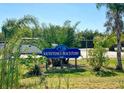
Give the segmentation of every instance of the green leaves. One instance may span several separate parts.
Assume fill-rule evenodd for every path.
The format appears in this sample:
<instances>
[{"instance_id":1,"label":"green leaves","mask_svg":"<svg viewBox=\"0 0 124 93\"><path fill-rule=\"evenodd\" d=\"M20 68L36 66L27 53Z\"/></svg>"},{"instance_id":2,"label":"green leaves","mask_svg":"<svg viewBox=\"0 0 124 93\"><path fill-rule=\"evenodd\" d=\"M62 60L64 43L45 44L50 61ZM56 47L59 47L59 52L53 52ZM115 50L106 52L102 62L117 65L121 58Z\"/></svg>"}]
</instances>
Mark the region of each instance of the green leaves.
<instances>
[{"instance_id":1,"label":"green leaves","mask_svg":"<svg viewBox=\"0 0 124 93\"><path fill-rule=\"evenodd\" d=\"M93 70L98 71L101 69L102 66L103 68L104 64L105 66L108 60L108 57L104 54L107 52L106 48L107 48L112 44L108 44L111 42L109 42L107 37L101 37L97 36L94 40L94 49L92 49L88 51L89 53L89 63L93 68Z\"/></svg>"},{"instance_id":2,"label":"green leaves","mask_svg":"<svg viewBox=\"0 0 124 93\"><path fill-rule=\"evenodd\" d=\"M106 51L107 50L101 47L97 47L97 48L92 49L88 51L89 53L89 63L93 68L93 70L98 71L102 68L101 67L105 65L108 60L108 57L105 56Z\"/></svg>"},{"instance_id":3,"label":"green leaves","mask_svg":"<svg viewBox=\"0 0 124 93\"><path fill-rule=\"evenodd\" d=\"M12 37L15 33L20 31L23 32L27 31L28 33L30 31L32 34L32 28L38 29L39 25L39 24L36 18L30 15L27 15L22 18L20 19L7 19L5 23L4 23L2 27L2 31L6 39L7 38L12 38ZM26 33L25 37L27 35Z\"/></svg>"},{"instance_id":4,"label":"green leaves","mask_svg":"<svg viewBox=\"0 0 124 93\"><path fill-rule=\"evenodd\" d=\"M55 25L51 25L51 24L48 26L44 25L46 24L42 25L41 29L42 27L42 34L41 32L43 40L47 42L48 43L52 44L53 43L60 44L64 44L69 47L73 47L74 46L75 38L76 27L78 26L79 22L78 22L72 26L71 25L71 21L68 20L64 22L63 26Z\"/></svg>"},{"instance_id":5,"label":"green leaves","mask_svg":"<svg viewBox=\"0 0 124 93\"><path fill-rule=\"evenodd\" d=\"M116 44L116 38L117 37L113 36L113 33L112 35L104 36L98 36L94 38L94 46L95 48L99 47L108 48L112 46L114 44Z\"/></svg>"}]
</instances>

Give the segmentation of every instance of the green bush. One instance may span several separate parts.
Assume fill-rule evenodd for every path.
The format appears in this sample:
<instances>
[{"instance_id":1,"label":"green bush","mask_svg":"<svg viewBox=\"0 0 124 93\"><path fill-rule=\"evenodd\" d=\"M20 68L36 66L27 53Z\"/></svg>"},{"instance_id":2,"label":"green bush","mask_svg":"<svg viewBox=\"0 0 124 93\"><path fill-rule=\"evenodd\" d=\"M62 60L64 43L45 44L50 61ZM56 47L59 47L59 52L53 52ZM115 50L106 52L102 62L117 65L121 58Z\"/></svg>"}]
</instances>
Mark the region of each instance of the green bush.
<instances>
[{"instance_id":1,"label":"green bush","mask_svg":"<svg viewBox=\"0 0 124 93\"><path fill-rule=\"evenodd\" d=\"M94 48L96 49L89 50L89 54L90 60L89 58L89 63L93 68L94 71L99 71L100 70L102 66L106 65L108 61L108 57L105 56L106 50L103 48Z\"/></svg>"},{"instance_id":2,"label":"green bush","mask_svg":"<svg viewBox=\"0 0 124 93\"><path fill-rule=\"evenodd\" d=\"M26 67L28 71L28 72L25 73L25 76L28 77L36 75L42 75L43 73L43 69L42 71L40 65L44 65L44 64L46 61L47 60L43 57L36 58L36 57L35 53L33 56L29 55L28 58L24 59L23 60L22 58L20 63L26 66Z\"/></svg>"},{"instance_id":3,"label":"green bush","mask_svg":"<svg viewBox=\"0 0 124 93\"><path fill-rule=\"evenodd\" d=\"M101 68L102 67L108 64L108 58L105 54L107 51L104 46L107 46L106 39L107 38L100 37L102 38L98 37L95 39L94 40L94 49L92 49L88 51L89 53L89 63L93 68L94 71L99 71Z\"/></svg>"}]
</instances>

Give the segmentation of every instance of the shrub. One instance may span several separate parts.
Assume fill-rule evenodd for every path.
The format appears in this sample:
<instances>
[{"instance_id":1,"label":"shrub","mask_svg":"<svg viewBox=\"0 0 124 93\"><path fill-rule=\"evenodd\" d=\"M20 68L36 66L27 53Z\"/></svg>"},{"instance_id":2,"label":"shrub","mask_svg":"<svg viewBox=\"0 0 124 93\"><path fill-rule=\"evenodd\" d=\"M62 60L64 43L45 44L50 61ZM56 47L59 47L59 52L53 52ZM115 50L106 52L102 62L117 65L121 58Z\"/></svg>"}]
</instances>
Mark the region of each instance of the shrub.
<instances>
[{"instance_id":1,"label":"shrub","mask_svg":"<svg viewBox=\"0 0 124 93\"><path fill-rule=\"evenodd\" d=\"M43 71L42 71L40 66L41 64L44 65L42 64L46 62L44 57L36 58L36 55L31 56L29 55L27 59L23 59L21 60L21 64L25 65L29 71L24 75L27 77L28 77L36 75L36 76L44 74L43 73Z\"/></svg>"},{"instance_id":2,"label":"shrub","mask_svg":"<svg viewBox=\"0 0 124 93\"><path fill-rule=\"evenodd\" d=\"M97 37L94 41L94 49L89 50L89 56L90 60L89 58L89 63L93 68L94 71L99 71L101 68L102 67L106 65L107 65L108 59L108 57L104 54L108 51L103 47L108 45L106 45L106 40L103 38Z\"/></svg>"},{"instance_id":3,"label":"shrub","mask_svg":"<svg viewBox=\"0 0 124 93\"><path fill-rule=\"evenodd\" d=\"M90 60L89 58L89 63L93 68L94 71L98 71L102 68L101 67L107 64L108 57L105 56L106 50L103 48L94 48L96 49L89 50L89 54Z\"/></svg>"}]
</instances>

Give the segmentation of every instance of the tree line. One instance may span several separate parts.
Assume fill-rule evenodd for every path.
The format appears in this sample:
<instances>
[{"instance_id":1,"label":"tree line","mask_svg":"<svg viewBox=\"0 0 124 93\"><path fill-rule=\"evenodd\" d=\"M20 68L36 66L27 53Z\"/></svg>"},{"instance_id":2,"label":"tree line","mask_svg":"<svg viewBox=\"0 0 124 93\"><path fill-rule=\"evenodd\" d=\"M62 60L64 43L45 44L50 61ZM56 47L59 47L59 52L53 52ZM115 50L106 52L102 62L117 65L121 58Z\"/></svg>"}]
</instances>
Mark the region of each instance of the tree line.
<instances>
[{"instance_id":1,"label":"tree line","mask_svg":"<svg viewBox=\"0 0 124 93\"><path fill-rule=\"evenodd\" d=\"M0 41L4 41L10 39L15 34L20 31L20 32L24 32L24 33L23 37L34 38L39 38L39 39L43 44L44 42L47 47L51 47L51 44L63 44L69 47L77 47L77 48L81 47L82 40L93 40L94 37L100 35L104 35L97 30L93 31L94 30L87 29L79 31L80 30L76 27L81 23L79 22L77 22L73 25L72 25L70 20L66 20L63 24L62 26L58 25L48 24L43 23L40 25L36 17L35 17L31 15L27 15L22 18L18 19L8 19L3 23L2 28L2 32L0 34ZM25 41L25 43L27 42L29 41Z\"/></svg>"},{"instance_id":2,"label":"tree line","mask_svg":"<svg viewBox=\"0 0 124 93\"><path fill-rule=\"evenodd\" d=\"M0 35L1 36L0 39L4 41L8 41L12 36L18 32L25 32L25 34L23 34L23 37L40 38L40 42L42 42L41 46L42 45L46 45L46 47L51 47L51 45L52 43L63 44L67 45L69 47L81 47L80 42L84 39L89 39L93 40L95 36L102 36L102 38L104 37L109 40L109 42L114 41L110 38L116 37L113 39L116 40L117 48L117 64L116 68L117 70L121 70L123 69L122 65L121 56L121 41L123 37L123 31L122 33L124 27L123 24L124 5L122 2L122 4L118 3L117 4L113 3L112 3L109 3L105 4L96 4L96 5L98 9L102 7L102 6L106 7L106 22L104 25L106 28L106 32L108 33L101 33L88 30L80 31L77 30L77 25L78 27L79 22L78 22L73 25L71 25L71 21L69 20L65 21L63 25L62 26L49 24L49 25L44 24L40 25L38 21L34 16L29 15L22 17L24 18L16 19L7 19L5 23L4 22L2 28L2 32ZM105 40L107 44L104 45L108 45L108 41ZM103 46L106 47L108 46Z\"/></svg>"}]
</instances>

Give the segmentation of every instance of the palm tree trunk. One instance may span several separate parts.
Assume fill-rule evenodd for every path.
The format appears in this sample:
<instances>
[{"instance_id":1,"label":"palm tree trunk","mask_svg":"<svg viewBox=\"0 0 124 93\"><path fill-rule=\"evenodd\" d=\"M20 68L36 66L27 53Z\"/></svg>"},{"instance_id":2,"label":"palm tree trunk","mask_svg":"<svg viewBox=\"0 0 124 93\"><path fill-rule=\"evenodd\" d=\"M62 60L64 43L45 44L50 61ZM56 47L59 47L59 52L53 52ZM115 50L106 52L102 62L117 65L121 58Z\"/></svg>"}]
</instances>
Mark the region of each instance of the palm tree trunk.
<instances>
[{"instance_id":1,"label":"palm tree trunk","mask_svg":"<svg viewBox=\"0 0 124 93\"><path fill-rule=\"evenodd\" d=\"M117 41L117 61L116 70L123 70L121 58L121 39L120 41L121 35L121 33L120 20L118 12L116 18L115 22L116 26L115 25L116 29L115 27L116 31Z\"/></svg>"},{"instance_id":2,"label":"palm tree trunk","mask_svg":"<svg viewBox=\"0 0 124 93\"><path fill-rule=\"evenodd\" d=\"M116 70L123 70L122 66L121 57L121 44L120 39L121 35L119 31L116 32L117 36L117 61Z\"/></svg>"}]
</instances>

